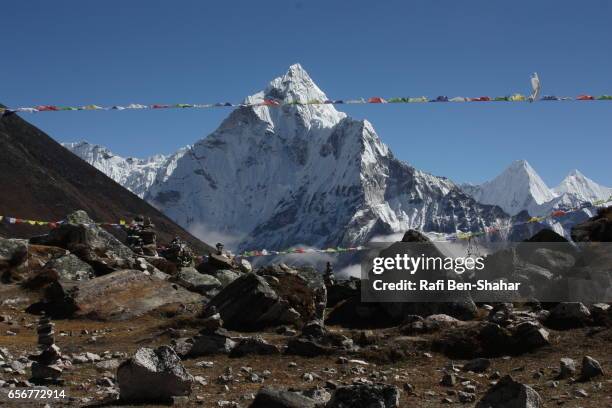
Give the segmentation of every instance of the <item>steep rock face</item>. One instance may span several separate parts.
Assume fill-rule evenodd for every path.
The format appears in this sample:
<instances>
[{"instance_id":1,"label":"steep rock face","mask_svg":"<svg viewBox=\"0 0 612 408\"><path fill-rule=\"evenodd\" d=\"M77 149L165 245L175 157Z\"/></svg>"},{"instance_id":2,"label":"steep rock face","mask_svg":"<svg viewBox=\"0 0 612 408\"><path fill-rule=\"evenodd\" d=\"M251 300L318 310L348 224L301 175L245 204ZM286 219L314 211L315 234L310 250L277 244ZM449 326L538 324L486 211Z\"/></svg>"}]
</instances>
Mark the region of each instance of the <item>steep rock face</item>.
<instances>
[{"instance_id":1,"label":"steep rock face","mask_svg":"<svg viewBox=\"0 0 612 408\"><path fill-rule=\"evenodd\" d=\"M73 143L63 143L62 145L73 153L111 178L115 181L142 198L147 190L155 183L160 183L166 180L169 175L175 170L177 161L186 153L187 148L181 149L169 156L161 155L157 155L142 159L130 157L125 158L115 154L107 148L99 145L91 144L85 141Z\"/></svg>"},{"instance_id":2,"label":"steep rock face","mask_svg":"<svg viewBox=\"0 0 612 408\"><path fill-rule=\"evenodd\" d=\"M318 246L359 244L379 234L388 234L412 228L437 231L454 232L458 229L471 230L507 220L507 216L497 207L480 205L456 187L451 181L422 172L394 158L387 146L383 145L370 122L353 120L332 105L297 105L281 106L238 107L212 134L196 143L177 163L176 170L163 182L152 186L144 197L187 229L220 233L234 237L242 248L263 247L274 249L300 244ZM272 81L265 90L247 98L250 103L272 100L306 103L313 100L328 100L300 65L293 65L286 74Z\"/></svg>"}]
</instances>

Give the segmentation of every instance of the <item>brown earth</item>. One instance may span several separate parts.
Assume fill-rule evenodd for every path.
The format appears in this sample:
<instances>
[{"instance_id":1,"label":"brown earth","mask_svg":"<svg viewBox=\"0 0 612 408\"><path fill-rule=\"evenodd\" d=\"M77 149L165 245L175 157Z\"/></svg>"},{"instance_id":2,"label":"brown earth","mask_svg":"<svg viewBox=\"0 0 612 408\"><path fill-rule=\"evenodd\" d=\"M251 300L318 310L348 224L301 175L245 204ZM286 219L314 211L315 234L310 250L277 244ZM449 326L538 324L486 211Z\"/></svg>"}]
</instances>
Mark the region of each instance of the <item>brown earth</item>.
<instances>
[{"instance_id":1,"label":"brown earth","mask_svg":"<svg viewBox=\"0 0 612 408\"><path fill-rule=\"evenodd\" d=\"M457 396L447 394L462 390L460 383L454 387L441 386L442 369L451 361L443 355L431 351L431 343L439 334L430 334L417 337L403 336L395 329L375 330L374 346L365 347L354 355L344 355L350 358L365 360L369 365L336 363L338 356L310 358L291 356L249 356L238 358L215 356L184 360L184 364L191 374L205 377L209 385L195 385L188 406L216 407L217 401L228 400L239 401L244 408L250 403L240 398L257 392L261 384L249 382L241 373L241 367L250 367L258 374L267 369L272 373L263 385L302 389L325 385L326 380L350 383L356 378L363 377L373 380L377 374L378 381L394 384L402 388L406 382L414 386L414 393L401 392L401 407L429 407L452 406L474 407L474 403L464 404L457 402ZM457 373L477 386L477 399L481 398L491 381L488 377L494 371L512 375L516 380L531 385L541 396L546 406L579 407L612 407L612 360L610 352L612 341L612 329L585 328L566 331L551 331L551 346L531 353L509 358L494 358L490 369L485 374ZM64 353L81 353L86 351L101 354L107 350L132 354L138 347L170 344L173 332L184 336L196 334L198 327L197 310L185 310L178 315L160 310L148 315L122 322L98 322L84 319L56 320L56 341ZM7 347L13 355L30 354L36 350L35 324L38 317L24 313L23 309L38 296L33 292L26 292L14 285L0 285L0 300L9 302L0 306L0 315L8 315L15 324L0 323L0 347ZM78 400L55 404L51 406L81 406L80 398L87 397L97 400L95 379L102 378L102 370L89 363L75 366L63 375L67 395ZM590 355L602 364L607 375L585 383L572 383L568 380L560 380L558 388L553 388L547 383L556 377L560 357L574 358L579 365L583 355ZM215 381L230 366L238 382L229 385L228 391ZM286 344L287 338L272 332L259 333L269 341L278 345ZM331 327L333 331L357 338L361 332ZM301 378L306 371L322 377L309 383ZM573 394L576 389L584 389L590 396L580 399ZM197 367L199 361L214 361L213 368ZM325 368L337 369L337 374L326 374ZM446 396L454 400L450 405L441 402ZM535 380L534 375L538 371L543 371L543 376ZM10 375L0 372L0 378L9 379ZM6 336L7 329L17 333L13 336ZM236 336L253 334L232 332ZM454 360L459 368L464 361ZM359 368L364 367L366 372L358 373ZM92 334L96 336L96 342L91 341ZM9 300L20 298L15 304ZM297 367L289 367L293 361Z\"/></svg>"}]
</instances>

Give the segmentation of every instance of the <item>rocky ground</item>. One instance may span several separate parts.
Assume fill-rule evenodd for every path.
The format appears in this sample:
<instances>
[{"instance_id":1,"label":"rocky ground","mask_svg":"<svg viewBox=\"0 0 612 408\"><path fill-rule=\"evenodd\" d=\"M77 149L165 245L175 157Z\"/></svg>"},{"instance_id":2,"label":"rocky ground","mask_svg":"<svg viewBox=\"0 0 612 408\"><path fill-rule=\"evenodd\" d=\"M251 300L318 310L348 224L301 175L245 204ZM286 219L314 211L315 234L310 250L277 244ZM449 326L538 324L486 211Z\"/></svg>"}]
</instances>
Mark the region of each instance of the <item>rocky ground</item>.
<instances>
[{"instance_id":1,"label":"rocky ground","mask_svg":"<svg viewBox=\"0 0 612 408\"><path fill-rule=\"evenodd\" d=\"M263 407L425 407L458 406L485 408L562 406L567 407L612 407L611 309L607 304L583 305L579 303L539 304L451 304L402 309L399 320L385 304L360 304L358 281L334 282L311 270L278 265L252 271L249 264L217 253L188 267L160 258L140 256L98 228L78 223L86 215L80 214L72 225L66 225L24 247L23 242L0 239L0 400L2 406L144 406ZM32 378L33 364L40 364L41 325L40 314L50 315L55 346L62 355L47 380ZM66 398L54 401L9 399L9 392L35 387L65 390ZM597 234L610 234L608 225L595 219ZM388 319L382 323L379 317L386 313ZM584 227L579 232L590 236Z\"/></svg>"}]
</instances>

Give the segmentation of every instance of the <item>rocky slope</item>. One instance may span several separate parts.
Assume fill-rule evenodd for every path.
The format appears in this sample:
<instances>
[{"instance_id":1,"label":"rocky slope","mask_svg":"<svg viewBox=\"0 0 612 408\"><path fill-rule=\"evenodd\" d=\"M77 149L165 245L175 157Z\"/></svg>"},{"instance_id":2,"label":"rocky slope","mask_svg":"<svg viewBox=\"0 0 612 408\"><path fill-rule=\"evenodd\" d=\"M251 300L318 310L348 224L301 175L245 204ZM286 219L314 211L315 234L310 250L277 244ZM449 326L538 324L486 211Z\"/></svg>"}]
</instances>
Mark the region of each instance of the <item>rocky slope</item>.
<instances>
[{"instance_id":1,"label":"rocky slope","mask_svg":"<svg viewBox=\"0 0 612 408\"><path fill-rule=\"evenodd\" d=\"M167 242L177 235L188 241L196 248L203 250L209 247L188 233L153 207L68 151L43 132L16 115L0 117L0 189L3 193L0 202L0 215L39 220L54 221L60 220L73 211L80 209L86 210L94 220L102 222L116 222L120 219L130 219L140 214L150 217L157 226L160 241ZM3 221L0 225L0 236L30 236L46 232L44 228L25 225L11 225Z\"/></svg>"}]
</instances>

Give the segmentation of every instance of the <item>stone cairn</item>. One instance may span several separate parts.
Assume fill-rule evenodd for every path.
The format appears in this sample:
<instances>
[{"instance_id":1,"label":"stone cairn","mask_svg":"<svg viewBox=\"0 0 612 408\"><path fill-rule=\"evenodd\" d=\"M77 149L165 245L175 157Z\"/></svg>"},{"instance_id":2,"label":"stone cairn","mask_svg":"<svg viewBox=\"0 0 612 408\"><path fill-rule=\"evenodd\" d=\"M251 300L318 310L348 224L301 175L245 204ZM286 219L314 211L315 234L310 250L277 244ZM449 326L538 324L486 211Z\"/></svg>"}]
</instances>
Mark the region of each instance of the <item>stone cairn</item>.
<instances>
[{"instance_id":1,"label":"stone cairn","mask_svg":"<svg viewBox=\"0 0 612 408\"><path fill-rule=\"evenodd\" d=\"M331 262L327 262L326 265L326 269L324 273L324 284L327 286L333 286L335 283L335 276L333 272L333 268Z\"/></svg>"},{"instance_id":2,"label":"stone cairn","mask_svg":"<svg viewBox=\"0 0 612 408\"><path fill-rule=\"evenodd\" d=\"M192 251L189 247L186 242L182 241L179 237L175 237L170 243L166 249L163 253L164 257L175 264L179 267L190 267L194 265L194 255Z\"/></svg>"},{"instance_id":3,"label":"stone cairn","mask_svg":"<svg viewBox=\"0 0 612 408\"><path fill-rule=\"evenodd\" d=\"M31 381L34 383L47 383L62 384L60 377L63 371L64 365L59 347L54 342L54 324L50 321L49 317L43 314L39 320L37 328L38 340L38 346L41 351L39 354L30 356L33 363L31 367L32 376Z\"/></svg>"},{"instance_id":4,"label":"stone cairn","mask_svg":"<svg viewBox=\"0 0 612 408\"><path fill-rule=\"evenodd\" d=\"M157 256L157 246L155 228L154 230L155 225L151 221L149 217L145 218L144 216L137 216L132 223L126 227L127 239L126 244L138 255L153 256Z\"/></svg>"}]
</instances>

